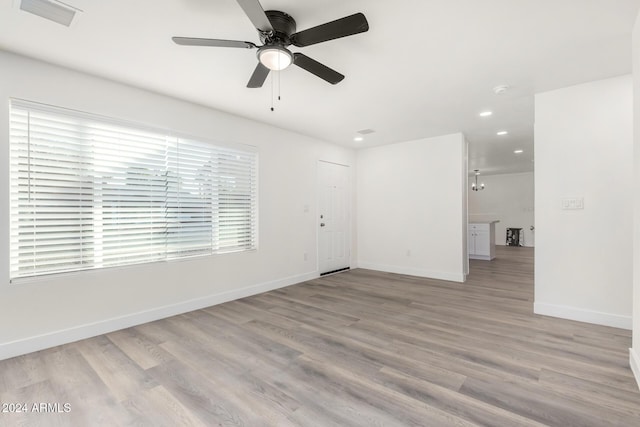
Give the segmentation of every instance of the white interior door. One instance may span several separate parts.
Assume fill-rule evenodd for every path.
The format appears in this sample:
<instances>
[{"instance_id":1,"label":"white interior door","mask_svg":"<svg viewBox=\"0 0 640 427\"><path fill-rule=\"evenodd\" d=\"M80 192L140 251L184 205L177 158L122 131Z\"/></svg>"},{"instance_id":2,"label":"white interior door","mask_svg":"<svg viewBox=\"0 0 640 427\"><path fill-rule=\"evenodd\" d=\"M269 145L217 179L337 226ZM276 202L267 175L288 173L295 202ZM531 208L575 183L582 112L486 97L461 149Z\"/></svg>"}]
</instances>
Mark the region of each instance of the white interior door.
<instances>
[{"instance_id":1,"label":"white interior door","mask_svg":"<svg viewBox=\"0 0 640 427\"><path fill-rule=\"evenodd\" d=\"M325 274L349 268L350 264L350 219L349 186L349 167L341 165L320 161L318 165L319 198L317 223L318 227L318 253L320 274Z\"/></svg>"}]
</instances>

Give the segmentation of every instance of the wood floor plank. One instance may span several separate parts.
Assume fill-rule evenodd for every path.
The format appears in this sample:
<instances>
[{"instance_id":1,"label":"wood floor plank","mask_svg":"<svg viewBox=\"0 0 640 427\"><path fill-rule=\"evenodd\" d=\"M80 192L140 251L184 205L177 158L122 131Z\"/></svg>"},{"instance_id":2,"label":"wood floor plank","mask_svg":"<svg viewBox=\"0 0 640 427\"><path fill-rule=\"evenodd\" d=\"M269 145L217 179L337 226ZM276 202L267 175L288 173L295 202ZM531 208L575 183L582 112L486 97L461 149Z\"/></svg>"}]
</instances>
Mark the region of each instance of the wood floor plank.
<instances>
[{"instance_id":1,"label":"wood floor plank","mask_svg":"<svg viewBox=\"0 0 640 427\"><path fill-rule=\"evenodd\" d=\"M134 361L143 369L147 369L169 361L171 357L164 352L158 345L150 340L133 328L123 330L114 332L107 335L107 338L119 348L130 358Z\"/></svg>"},{"instance_id":2,"label":"wood floor plank","mask_svg":"<svg viewBox=\"0 0 640 427\"><path fill-rule=\"evenodd\" d=\"M611 411L602 406L596 407L579 397L571 396L561 393L553 393L554 389L544 389L524 382L496 380L482 380L470 377L466 380L461 389L461 393L514 413L537 421L546 425L585 427L599 427L607 425L618 426L625 426L637 424L637 418L631 418L617 411Z\"/></svg>"},{"instance_id":3,"label":"wood floor plank","mask_svg":"<svg viewBox=\"0 0 640 427\"><path fill-rule=\"evenodd\" d=\"M161 384L194 415L207 425L235 426L260 425L261 421L258 416L234 396L223 389L219 389L207 378L177 360L148 369L149 373L157 382Z\"/></svg>"},{"instance_id":4,"label":"wood floor plank","mask_svg":"<svg viewBox=\"0 0 640 427\"><path fill-rule=\"evenodd\" d=\"M84 358L106 386L117 401L124 401L137 394L158 385L154 380L119 348L104 335L76 343L76 346Z\"/></svg>"},{"instance_id":5,"label":"wood floor plank","mask_svg":"<svg viewBox=\"0 0 640 427\"><path fill-rule=\"evenodd\" d=\"M511 426L530 427L536 426L540 427L545 425L500 408L469 397L466 395L437 385L432 382L422 380L393 369L385 367L381 371L377 379L384 386L403 393L478 425L489 427L506 423Z\"/></svg>"},{"instance_id":6,"label":"wood floor plank","mask_svg":"<svg viewBox=\"0 0 640 427\"><path fill-rule=\"evenodd\" d=\"M207 425L202 421L169 392L162 386L157 386L151 389L142 391L139 395L132 396L121 403L132 415L134 425L147 425L161 427L173 427L177 426L186 427L206 427Z\"/></svg>"},{"instance_id":7,"label":"wood floor plank","mask_svg":"<svg viewBox=\"0 0 640 427\"><path fill-rule=\"evenodd\" d=\"M47 375L57 398L55 402L46 401L41 403L69 403L71 408L69 415L72 426L83 425L102 426L131 425L132 419L128 413L113 396L108 388L77 348L78 342L50 350L44 350L41 354ZM24 396L26 402L38 402L38 396ZM45 422L39 425L47 425Z\"/></svg>"},{"instance_id":8,"label":"wood floor plank","mask_svg":"<svg viewBox=\"0 0 640 427\"><path fill-rule=\"evenodd\" d=\"M274 385L299 398L301 406L294 413L293 420L299 420L300 416L311 412L317 419L310 424L296 424L299 425L324 425L357 426L367 427L372 426L401 426L407 424L387 412L382 408L365 399L355 397L361 395L342 381L337 381L329 376L322 374L306 364L304 359L297 358L286 371L274 372L269 372L267 381L272 381Z\"/></svg>"},{"instance_id":9,"label":"wood floor plank","mask_svg":"<svg viewBox=\"0 0 640 427\"><path fill-rule=\"evenodd\" d=\"M407 425L416 426L422 426L427 418L433 425L445 425L461 427L466 426L472 426L473 424L448 412L439 409L411 396L377 384L372 378L361 376L341 367L337 364L329 363L303 355L297 360L306 372L312 372L314 376L328 383L339 385L348 391L349 396L357 401L368 403L374 407L381 409L387 414L399 420Z\"/></svg>"},{"instance_id":10,"label":"wood floor plank","mask_svg":"<svg viewBox=\"0 0 640 427\"><path fill-rule=\"evenodd\" d=\"M357 269L54 348L0 362L0 402L55 402L71 404L71 413L0 414L1 426L213 426L540 426L640 426L640 393L628 365L629 331L533 314L533 249L498 247L495 261L470 261L471 272L465 284Z\"/></svg>"}]
</instances>

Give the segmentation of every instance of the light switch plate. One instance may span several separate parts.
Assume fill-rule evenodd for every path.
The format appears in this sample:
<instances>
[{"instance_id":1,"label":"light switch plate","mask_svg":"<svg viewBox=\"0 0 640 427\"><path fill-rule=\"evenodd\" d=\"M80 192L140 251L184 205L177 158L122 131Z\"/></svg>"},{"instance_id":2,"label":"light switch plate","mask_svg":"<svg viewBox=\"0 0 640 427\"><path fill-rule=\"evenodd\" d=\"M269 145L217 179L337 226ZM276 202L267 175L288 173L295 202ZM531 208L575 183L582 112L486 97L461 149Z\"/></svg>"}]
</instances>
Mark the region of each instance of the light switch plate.
<instances>
[{"instance_id":1,"label":"light switch plate","mask_svg":"<svg viewBox=\"0 0 640 427\"><path fill-rule=\"evenodd\" d=\"M584 209L584 198L582 197L572 197L570 198L563 198L562 201L562 209L565 210L580 210Z\"/></svg>"}]
</instances>

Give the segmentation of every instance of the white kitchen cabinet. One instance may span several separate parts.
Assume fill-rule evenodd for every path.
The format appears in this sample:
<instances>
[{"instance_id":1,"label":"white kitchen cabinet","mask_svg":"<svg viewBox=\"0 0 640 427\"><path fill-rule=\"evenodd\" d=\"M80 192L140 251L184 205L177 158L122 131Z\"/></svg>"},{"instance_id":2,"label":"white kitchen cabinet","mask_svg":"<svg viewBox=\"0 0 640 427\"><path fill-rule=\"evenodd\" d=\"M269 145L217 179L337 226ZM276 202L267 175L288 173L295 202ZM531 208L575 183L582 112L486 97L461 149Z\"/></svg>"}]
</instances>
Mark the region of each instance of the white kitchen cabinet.
<instances>
[{"instance_id":1,"label":"white kitchen cabinet","mask_svg":"<svg viewBox=\"0 0 640 427\"><path fill-rule=\"evenodd\" d=\"M488 260L495 258L495 224L499 221L490 221L492 222L474 223L469 223L468 228L468 248L469 258L473 259Z\"/></svg>"}]
</instances>

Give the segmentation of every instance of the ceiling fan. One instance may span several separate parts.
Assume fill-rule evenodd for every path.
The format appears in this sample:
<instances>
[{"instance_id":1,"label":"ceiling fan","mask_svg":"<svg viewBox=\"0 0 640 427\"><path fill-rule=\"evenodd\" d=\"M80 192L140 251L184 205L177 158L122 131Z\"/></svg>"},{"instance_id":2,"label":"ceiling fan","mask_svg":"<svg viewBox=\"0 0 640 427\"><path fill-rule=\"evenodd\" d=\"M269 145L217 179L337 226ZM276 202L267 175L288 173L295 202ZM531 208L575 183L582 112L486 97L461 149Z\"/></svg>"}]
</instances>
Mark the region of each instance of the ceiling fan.
<instances>
[{"instance_id":1,"label":"ceiling fan","mask_svg":"<svg viewBox=\"0 0 640 427\"><path fill-rule=\"evenodd\" d=\"M291 16L283 12L271 10L264 11L258 0L236 0L257 30L262 46L246 41L182 37L173 37L172 40L178 45L199 46L226 47L252 49L257 49L258 64L247 85L248 88L261 88L271 70L277 71L282 70L293 64L332 84L336 84L344 79L344 75L301 53L293 53L287 48L291 45L298 47L303 47L368 31L369 27L366 18L361 12L299 32L296 32L296 22Z\"/></svg>"}]
</instances>

